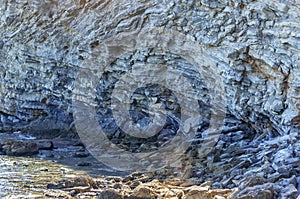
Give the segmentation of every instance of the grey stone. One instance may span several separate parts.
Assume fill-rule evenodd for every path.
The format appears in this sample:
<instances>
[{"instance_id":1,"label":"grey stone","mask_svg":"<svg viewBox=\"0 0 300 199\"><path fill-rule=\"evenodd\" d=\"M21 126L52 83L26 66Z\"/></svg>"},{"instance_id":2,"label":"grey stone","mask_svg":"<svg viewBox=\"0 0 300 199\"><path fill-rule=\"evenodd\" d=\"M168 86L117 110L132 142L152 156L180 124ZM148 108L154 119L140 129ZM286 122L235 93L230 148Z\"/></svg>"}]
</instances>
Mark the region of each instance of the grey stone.
<instances>
[{"instance_id":1,"label":"grey stone","mask_svg":"<svg viewBox=\"0 0 300 199\"><path fill-rule=\"evenodd\" d=\"M38 148L36 143L32 142L26 142L10 140L6 140L8 141L4 141L2 145L2 149L5 153L6 154L12 156L29 156L34 155L38 153Z\"/></svg>"},{"instance_id":2,"label":"grey stone","mask_svg":"<svg viewBox=\"0 0 300 199\"><path fill-rule=\"evenodd\" d=\"M133 14L128 19L125 15L132 12L138 15L139 11L147 13L148 23L154 25L161 26L169 24L170 28L180 31L184 30L190 34L196 36L199 42L219 48L228 45L227 50L230 55L227 61L233 68L226 66L224 72L231 72L230 76L225 78L231 87L234 80L236 85L234 87L243 89L247 93L247 89L254 88L258 83L269 87L268 93L263 93L258 101L268 102L269 93L278 99L271 107L267 106L264 110L261 104L254 103L244 107L242 95L242 91L237 92L233 98L237 99L230 109L235 116L242 117L245 121L248 116L245 111L240 113L241 108L251 111L255 110L258 117L261 112L269 116L275 130L282 131L281 127L274 124L282 121L290 121L291 114L280 114L288 109L297 115L300 110L293 105L296 99L293 95L299 87L297 85L298 79L294 77L300 67L292 67L291 63L298 63L298 57L291 57L292 50L289 45L297 47L297 41L291 38L297 37L299 26L296 22L297 15L292 14L288 10L294 10L296 6L275 2L266 3L262 1L256 2L249 2L245 5L238 3L235 7L227 2L223 4L206 2L207 9L200 9L200 2L189 5L185 3L183 7L177 1L173 1L163 10L149 3L140 4L124 9L119 18L127 19L120 24L116 21L110 20L106 14L109 9L102 11L99 5L97 9L93 6L96 2L86 2L86 8L92 11L81 13L83 8L69 1L61 3L61 7L56 7L49 3L27 5L29 10L23 10L22 3L16 5L4 0L3 4L3 25L0 31L2 47L1 51L4 69L1 95L4 99L2 106L4 117L15 116L16 122L9 120L3 120L2 130L30 127L32 122L37 116L58 118L59 123L52 122L53 128L59 128L68 129L68 125L72 122L72 113L70 97L72 92L72 82L76 76L76 72L83 58L87 58L91 49L104 38L126 30L134 30L134 26L130 26L135 19ZM141 62L148 60L157 63L165 63L164 57L147 55L136 55L134 59ZM274 16L272 10L282 13L282 18L291 14L291 19L274 21ZM72 19L62 17L62 10L67 10L72 14ZM51 18L64 25L55 29L51 24ZM261 32L267 33L266 42L260 43L259 40ZM247 64L252 70L248 72L237 71L237 68L242 68ZM240 49L250 49L244 52L238 50L233 54L229 52L238 45ZM115 67L124 68L127 64L120 59ZM103 22L99 23L99 19L91 13L97 13L104 16ZM277 89L289 81L290 89ZM22 72L17 74L19 63L24 63ZM61 114L54 113L52 108L60 108ZM35 27L35 24L39 24L41 28L36 31L30 27ZM288 102L281 98L282 93L288 97ZM109 8L114 7L115 2L111 2L107 4ZM227 11L216 15L221 7ZM277 55L275 49L286 49ZM35 6L40 8L31 12L30 8ZM109 26L110 30L104 35L104 29ZM281 74L281 68L287 75L284 78ZM67 31L64 27L72 27L72 31ZM260 13L262 9L264 16L252 14ZM223 58L221 54L215 54L219 59ZM234 42L225 42L230 39L234 37ZM253 92L251 96L255 99L257 95ZM188 76L193 76L191 72L187 72ZM97 26L92 24L101 24L104 26ZM246 24L251 27L247 31ZM260 26L264 22L266 27ZM90 24L88 27L82 24ZM255 45L250 46L252 41ZM249 8L244 10L243 6ZM160 10L158 14L154 11ZM26 20L32 18L37 20ZM168 6L172 4L172 9ZM277 67L281 61L281 66ZM115 15L119 14L116 10ZM84 35L85 39L81 39Z\"/></svg>"},{"instance_id":3,"label":"grey stone","mask_svg":"<svg viewBox=\"0 0 300 199\"><path fill-rule=\"evenodd\" d=\"M46 1L41 3L36 1L14 3L8 0L0 2L1 17L0 36L0 131L24 131L53 138L59 135L75 132L74 125L72 97L76 94L82 100L93 99L92 106L97 108L97 118L101 127L106 130L107 136L115 143L122 143L127 149L131 147L135 150L158 148L155 139L149 144L125 135L118 127L111 112L107 107L115 83L137 63L165 64L169 67L176 68L192 83L196 95L188 95L199 100L201 114L199 128L191 147L195 151L203 142L202 132L209 125L210 105L208 86L202 77L208 74L197 73L194 64L171 52L161 52L161 49L130 49L128 53L109 63L96 88L97 94L95 101L88 76L86 82L82 82L88 89L80 90L73 89L78 70L88 67L98 69L95 65L85 66L81 64L93 55L105 39L115 37L119 34L129 34L147 26L162 27L188 35L201 45L207 53L218 65L215 73L220 74L226 88L223 93L227 96L228 103L219 105L227 108L227 114L236 119L224 125L220 144L209 156L197 160L198 154L194 154L194 163L199 169L208 168L200 174L203 179L217 178L223 186L232 187L245 178L271 176L272 183L277 184L280 177L289 178L294 175L299 176L300 147L298 134L300 130L300 84L299 51L300 47L299 2L277 1L273 0L267 1L260 0L254 1L185 1L175 0L158 2L154 1L138 1L129 5L127 1L81 1L81 4L71 0ZM138 102L131 116L146 125L147 121L142 119L148 115L141 110L147 110L147 99L165 103L170 117L158 140L169 138L168 132L176 132L175 126L180 117L180 104L161 89L150 89L146 92L133 95ZM263 185L249 188L240 196L264 198L277 196L272 187ZM116 96L121 103L123 97L132 95L126 91ZM135 75L143 75L145 71L139 70ZM173 78L175 84L179 78ZM291 186L288 191L293 190Z\"/></svg>"},{"instance_id":4,"label":"grey stone","mask_svg":"<svg viewBox=\"0 0 300 199\"><path fill-rule=\"evenodd\" d=\"M281 192L279 197L283 199L296 199L298 195L298 191L294 185L292 184L291 184L287 186L283 189L282 188L282 192Z\"/></svg>"},{"instance_id":5,"label":"grey stone","mask_svg":"<svg viewBox=\"0 0 300 199\"><path fill-rule=\"evenodd\" d=\"M122 194L112 189L107 189L109 190L105 190L100 193L99 192L98 198L101 199L109 199L113 198L117 199L121 199L123 198Z\"/></svg>"},{"instance_id":6,"label":"grey stone","mask_svg":"<svg viewBox=\"0 0 300 199\"><path fill-rule=\"evenodd\" d=\"M75 152L74 157L82 158L87 157L90 155L88 152L84 152L78 151L80 152Z\"/></svg>"},{"instance_id":7,"label":"grey stone","mask_svg":"<svg viewBox=\"0 0 300 199\"><path fill-rule=\"evenodd\" d=\"M53 143L52 141L46 140L39 140L37 141L36 142L37 146L39 150L52 150L54 148Z\"/></svg>"},{"instance_id":8,"label":"grey stone","mask_svg":"<svg viewBox=\"0 0 300 199\"><path fill-rule=\"evenodd\" d=\"M276 191L275 191L273 186L269 184L265 184L263 185L257 185L252 187L248 187L245 189L238 192L233 195L235 196L231 196L231 198L244 199L250 199L254 198L267 199L276 198Z\"/></svg>"}]
</instances>

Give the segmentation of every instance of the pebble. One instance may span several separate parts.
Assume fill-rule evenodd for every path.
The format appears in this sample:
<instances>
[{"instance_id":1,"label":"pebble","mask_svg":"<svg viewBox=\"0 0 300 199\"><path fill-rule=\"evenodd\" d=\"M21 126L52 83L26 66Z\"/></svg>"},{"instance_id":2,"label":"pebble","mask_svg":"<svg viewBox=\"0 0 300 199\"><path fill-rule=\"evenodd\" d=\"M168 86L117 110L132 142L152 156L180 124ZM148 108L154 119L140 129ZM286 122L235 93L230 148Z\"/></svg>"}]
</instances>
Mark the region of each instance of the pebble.
<instances>
[{"instance_id":1,"label":"pebble","mask_svg":"<svg viewBox=\"0 0 300 199\"><path fill-rule=\"evenodd\" d=\"M76 164L76 166L83 167L91 166L91 163L87 162L80 162Z\"/></svg>"}]
</instances>

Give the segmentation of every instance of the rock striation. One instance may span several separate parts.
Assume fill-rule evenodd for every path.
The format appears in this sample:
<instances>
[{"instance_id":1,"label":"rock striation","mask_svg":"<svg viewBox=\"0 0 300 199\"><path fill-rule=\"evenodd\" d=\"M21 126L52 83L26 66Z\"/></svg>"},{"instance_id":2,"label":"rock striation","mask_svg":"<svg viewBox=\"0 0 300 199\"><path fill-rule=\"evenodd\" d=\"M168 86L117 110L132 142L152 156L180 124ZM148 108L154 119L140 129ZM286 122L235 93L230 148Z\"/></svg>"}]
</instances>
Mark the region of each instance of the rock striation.
<instances>
[{"instance_id":1,"label":"rock striation","mask_svg":"<svg viewBox=\"0 0 300 199\"><path fill-rule=\"evenodd\" d=\"M76 73L82 62L102 40L120 33L134 31L149 25L170 28L191 36L199 43L205 45L219 65L226 87L229 113L241 120L251 124L261 132L268 131L275 136L297 131L292 129L299 126L299 83L298 36L299 28L297 22L299 18L298 11L299 5L293 1L285 1L281 3L272 0L267 2L259 1L236 2L230 1L175 1L160 3L153 1L137 1L133 4L120 1L109 2L87 1L46 1L42 3L35 1L20 1L16 2L7 0L1 3L1 27L0 31L1 73L1 130L5 131L28 128L50 130L64 129L68 130L72 120L72 108L71 104L72 86ZM120 57L114 68L121 67L134 61L144 61L156 63L163 62L167 58L156 55L145 50L140 56L132 57L130 61ZM188 75L193 77L193 71L183 70Z\"/></svg>"},{"instance_id":2,"label":"rock striation","mask_svg":"<svg viewBox=\"0 0 300 199\"><path fill-rule=\"evenodd\" d=\"M132 152L146 151L173 137L178 129L177 121L180 116L180 105L171 91L154 85L146 89L137 90L134 94L136 102L131 114L135 121L146 122L142 120L147 114L142 111L150 104L149 99L163 103L170 116L162 132L153 140L147 140L146 144L141 140L127 136L119 130L107 106L116 81L136 63L164 64L170 66L178 66L179 70L194 83L194 88L199 94L199 102L203 115L200 122L198 135L193 141L190 153L194 159L190 161L194 168L189 176L205 180L212 179L214 188L231 188L245 184L244 191L238 194L251 197L268 198L276 197L287 198L296 198L300 179L299 154L300 144L299 140L300 124L300 73L299 60L300 38L299 11L300 5L298 1L253 0L237 1L226 0L222 1L196 0L149 1L139 0L132 2L119 0L113 1L84 0L76 1L49 0L41 2L32 0L3 0L0 4L0 84L0 131L15 131L19 130L37 134L58 134L74 132L72 97L74 93L74 82L82 65L105 39L138 31L147 26L162 27L182 33L191 37L203 47L217 65L215 73L219 75L225 86L224 93L228 102L219 105L228 109L222 134L213 151L205 159L197 159L197 146L201 141L201 133L209 124L209 100L207 96L207 87L188 61L177 55L157 49L149 49L135 50L115 59L104 72L96 89L97 93L96 104L99 123L106 130L108 138L113 142ZM264 190L256 195L251 195L255 189Z\"/></svg>"}]
</instances>

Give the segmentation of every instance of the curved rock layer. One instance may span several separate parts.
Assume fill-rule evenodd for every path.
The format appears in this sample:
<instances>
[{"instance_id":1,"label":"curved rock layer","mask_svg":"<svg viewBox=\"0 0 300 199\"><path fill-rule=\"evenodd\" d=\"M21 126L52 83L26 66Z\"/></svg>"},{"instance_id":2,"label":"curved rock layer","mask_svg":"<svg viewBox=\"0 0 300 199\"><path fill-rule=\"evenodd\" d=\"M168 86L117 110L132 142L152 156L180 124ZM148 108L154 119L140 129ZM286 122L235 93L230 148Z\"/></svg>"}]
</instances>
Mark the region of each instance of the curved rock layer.
<instances>
[{"instance_id":1,"label":"curved rock layer","mask_svg":"<svg viewBox=\"0 0 300 199\"><path fill-rule=\"evenodd\" d=\"M120 34L130 34L148 26L162 27L183 33L199 43L217 64L215 73L221 75L225 88L227 103L219 105L227 108L228 117L220 140L217 144L213 158L203 161L210 170L198 168L198 175L209 179L212 175L222 183L213 185L217 187L233 187L239 185L242 177L255 174L264 179L258 182L277 183L275 188L271 185L271 189L276 189L279 196L289 191L294 196L300 169L299 165L300 97L300 71L299 62L300 36L299 13L300 5L298 1L252 0L239 1L191 0L154 1L140 0L135 1L83 0L78 1L62 0L40 1L24 0L3 0L0 5L1 18L0 23L0 116L0 131L27 130L31 132L51 133L69 131L73 129L73 118L72 97L74 89L74 81L82 65L105 39L116 37ZM210 116L204 107L209 107L209 100L205 97L206 87L187 61L169 52L162 52L157 49L144 49L140 51L134 49L126 55L116 58L104 74L102 83L97 87L98 103L107 102L111 99L106 94L111 94L111 84L136 63L145 63L174 65L178 64L182 73L194 80L195 88L199 93L199 100L203 102L204 116ZM161 92L151 88L151 97L163 96L161 101L165 103L172 101L172 93ZM110 115L101 104L97 104L99 118L106 118L101 125L110 125ZM174 124L179 115L178 104L174 103L168 108L175 116L174 122L171 118L168 123ZM171 126L165 137L172 136L176 131ZM133 117L139 118L140 110L133 110ZM114 131L111 140L121 136ZM207 125L207 117L202 122L203 126ZM142 97L140 104L142 110L144 101ZM288 165L289 172L285 172L285 165ZM83 93L84 97L89 97L89 93ZM256 171L245 171L250 167ZM90 82L84 82L88 88ZM240 176L237 180L233 176ZM282 182L282 178L289 179ZM280 191L283 186L286 190Z\"/></svg>"},{"instance_id":2,"label":"curved rock layer","mask_svg":"<svg viewBox=\"0 0 300 199\"><path fill-rule=\"evenodd\" d=\"M207 50L219 64L219 68L226 84L226 90L229 112L239 119L243 120L252 124L260 131L271 131L275 134L283 135L291 131L292 127L299 127L300 94L298 57L299 43L299 3L291 1L284 1L280 3L276 1L171 1L167 2L145 1L126 2L120 1L47 1L43 2L31 1L12 1L6 0L1 3L0 50L1 60L1 131L21 129L28 126L47 129L68 129L72 119L72 109L71 105L72 87L78 69L84 59L88 58L94 47L100 44L102 40L116 35L120 33L137 31L141 28L147 26L165 27L192 36L196 41L205 46ZM153 57L152 62L159 61L164 58ZM152 54L145 52L143 58L148 58ZM193 75L187 69L186 74Z\"/></svg>"}]
</instances>

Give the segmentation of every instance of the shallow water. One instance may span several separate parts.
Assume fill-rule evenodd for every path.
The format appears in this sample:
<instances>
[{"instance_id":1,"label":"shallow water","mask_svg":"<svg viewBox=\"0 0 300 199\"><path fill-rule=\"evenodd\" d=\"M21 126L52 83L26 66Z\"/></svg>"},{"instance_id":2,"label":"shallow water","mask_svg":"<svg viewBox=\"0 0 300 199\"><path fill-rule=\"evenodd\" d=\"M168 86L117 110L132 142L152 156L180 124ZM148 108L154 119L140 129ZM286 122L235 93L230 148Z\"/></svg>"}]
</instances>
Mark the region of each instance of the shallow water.
<instances>
[{"instance_id":1,"label":"shallow water","mask_svg":"<svg viewBox=\"0 0 300 199\"><path fill-rule=\"evenodd\" d=\"M23 195L38 194L45 193L46 188L47 184L52 183L56 183L61 180L71 177L75 175L81 175L88 174L84 171L79 171L63 165L49 161L38 159L19 157L14 157L0 156L0 198L10 195Z\"/></svg>"},{"instance_id":2,"label":"shallow water","mask_svg":"<svg viewBox=\"0 0 300 199\"><path fill-rule=\"evenodd\" d=\"M56 141L52 140L58 146L52 150L41 150L38 155L31 157L11 157L3 155L0 155L0 198L10 195L18 196L19 195L42 195L48 192L60 192L60 190L47 190L47 185L53 183L55 184L62 180L82 175L97 176L123 176L126 174L114 170L106 166L91 156L80 158L74 156L75 152L84 150L83 146L72 146L72 140L60 140ZM7 139L20 140L30 140L34 141L34 137L23 134L19 132L13 133L0 133L0 143ZM76 166L77 162L89 162L92 165L84 167Z\"/></svg>"},{"instance_id":3,"label":"shallow water","mask_svg":"<svg viewBox=\"0 0 300 199\"><path fill-rule=\"evenodd\" d=\"M25 135L20 132L21 131L15 131L17 132L9 133L0 133L0 141L3 141L8 139L19 140L33 140L37 138L34 137L29 135Z\"/></svg>"}]
</instances>

